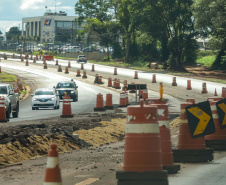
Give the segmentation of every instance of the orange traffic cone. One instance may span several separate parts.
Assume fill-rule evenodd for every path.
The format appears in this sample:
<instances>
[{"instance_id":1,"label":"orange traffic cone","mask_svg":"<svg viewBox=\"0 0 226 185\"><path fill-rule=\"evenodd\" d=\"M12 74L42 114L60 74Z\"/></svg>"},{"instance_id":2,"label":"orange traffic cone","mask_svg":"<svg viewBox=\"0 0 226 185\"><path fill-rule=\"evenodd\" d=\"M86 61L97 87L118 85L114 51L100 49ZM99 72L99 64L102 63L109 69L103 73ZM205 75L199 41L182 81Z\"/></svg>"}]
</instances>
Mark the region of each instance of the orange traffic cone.
<instances>
[{"instance_id":1,"label":"orange traffic cone","mask_svg":"<svg viewBox=\"0 0 226 185\"><path fill-rule=\"evenodd\" d=\"M216 87L215 90L214 96L219 96L217 94Z\"/></svg>"},{"instance_id":2,"label":"orange traffic cone","mask_svg":"<svg viewBox=\"0 0 226 185\"><path fill-rule=\"evenodd\" d=\"M51 144L50 147L49 154L48 154L46 170L44 181L44 185L49 185L47 184L56 185L62 185L61 172L60 173L59 162L57 149L57 145L55 144Z\"/></svg>"},{"instance_id":3,"label":"orange traffic cone","mask_svg":"<svg viewBox=\"0 0 226 185\"><path fill-rule=\"evenodd\" d=\"M33 58L33 55L31 53L30 60L34 59Z\"/></svg>"},{"instance_id":4,"label":"orange traffic cone","mask_svg":"<svg viewBox=\"0 0 226 185\"><path fill-rule=\"evenodd\" d=\"M43 68L45 69L49 68L47 66L47 62L46 64L45 62Z\"/></svg>"},{"instance_id":5,"label":"orange traffic cone","mask_svg":"<svg viewBox=\"0 0 226 185\"><path fill-rule=\"evenodd\" d=\"M156 80L156 74L153 74L152 79L152 83L157 83Z\"/></svg>"},{"instance_id":6,"label":"orange traffic cone","mask_svg":"<svg viewBox=\"0 0 226 185\"><path fill-rule=\"evenodd\" d=\"M68 63L68 68L71 68L71 65L69 60Z\"/></svg>"},{"instance_id":7,"label":"orange traffic cone","mask_svg":"<svg viewBox=\"0 0 226 185\"><path fill-rule=\"evenodd\" d=\"M38 54L36 54L36 60L38 60Z\"/></svg>"},{"instance_id":8,"label":"orange traffic cone","mask_svg":"<svg viewBox=\"0 0 226 185\"><path fill-rule=\"evenodd\" d=\"M0 96L0 122L6 122L10 120L6 118L5 102L5 97L4 96Z\"/></svg>"},{"instance_id":9,"label":"orange traffic cone","mask_svg":"<svg viewBox=\"0 0 226 185\"><path fill-rule=\"evenodd\" d=\"M36 58L34 56L33 61L33 63L36 63Z\"/></svg>"},{"instance_id":10,"label":"orange traffic cone","mask_svg":"<svg viewBox=\"0 0 226 185\"><path fill-rule=\"evenodd\" d=\"M176 77L173 77L172 87L173 86L177 86L176 79Z\"/></svg>"},{"instance_id":11,"label":"orange traffic cone","mask_svg":"<svg viewBox=\"0 0 226 185\"><path fill-rule=\"evenodd\" d=\"M202 94L207 93L207 90L206 83L204 83L206 82L202 83L202 92L200 93L204 93Z\"/></svg>"},{"instance_id":12,"label":"orange traffic cone","mask_svg":"<svg viewBox=\"0 0 226 185\"><path fill-rule=\"evenodd\" d=\"M81 70L84 70L84 67L82 62L81 65Z\"/></svg>"},{"instance_id":13,"label":"orange traffic cone","mask_svg":"<svg viewBox=\"0 0 226 185\"><path fill-rule=\"evenodd\" d=\"M135 71L134 79L138 79L138 73L139 72Z\"/></svg>"},{"instance_id":14,"label":"orange traffic cone","mask_svg":"<svg viewBox=\"0 0 226 185\"><path fill-rule=\"evenodd\" d=\"M26 60L25 66L29 66L28 60Z\"/></svg>"},{"instance_id":15,"label":"orange traffic cone","mask_svg":"<svg viewBox=\"0 0 226 185\"><path fill-rule=\"evenodd\" d=\"M58 72L62 72L62 70L61 65L58 65Z\"/></svg>"},{"instance_id":16,"label":"orange traffic cone","mask_svg":"<svg viewBox=\"0 0 226 185\"><path fill-rule=\"evenodd\" d=\"M216 101L210 101L210 104L212 115L214 122L215 129L215 133L208 135L205 136L205 143L207 147L212 148L215 150L226 150L226 128L221 128L219 120L219 117L216 104L218 102Z\"/></svg>"},{"instance_id":17,"label":"orange traffic cone","mask_svg":"<svg viewBox=\"0 0 226 185\"><path fill-rule=\"evenodd\" d=\"M87 78L86 71L85 69L83 72L83 74L82 78L85 79Z\"/></svg>"},{"instance_id":18,"label":"orange traffic cone","mask_svg":"<svg viewBox=\"0 0 226 185\"><path fill-rule=\"evenodd\" d=\"M226 87L222 87L222 96L220 97L226 98Z\"/></svg>"},{"instance_id":19,"label":"orange traffic cone","mask_svg":"<svg viewBox=\"0 0 226 185\"><path fill-rule=\"evenodd\" d=\"M106 107L105 109L104 104L103 96L101 93L97 94L96 105L96 107L94 109L94 111L106 111Z\"/></svg>"},{"instance_id":20,"label":"orange traffic cone","mask_svg":"<svg viewBox=\"0 0 226 185\"><path fill-rule=\"evenodd\" d=\"M24 61L23 58L24 57L21 57L21 61Z\"/></svg>"},{"instance_id":21,"label":"orange traffic cone","mask_svg":"<svg viewBox=\"0 0 226 185\"><path fill-rule=\"evenodd\" d=\"M115 85L115 89L121 89L120 83L120 79L116 79Z\"/></svg>"},{"instance_id":22,"label":"orange traffic cone","mask_svg":"<svg viewBox=\"0 0 226 185\"><path fill-rule=\"evenodd\" d=\"M191 80L187 80L187 90L192 90L191 84Z\"/></svg>"},{"instance_id":23,"label":"orange traffic cone","mask_svg":"<svg viewBox=\"0 0 226 185\"><path fill-rule=\"evenodd\" d=\"M112 78L110 76L108 79L108 87L112 87Z\"/></svg>"},{"instance_id":24,"label":"orange traffic cone","mask_svg":"<svg viewBox=\"0 0 226 185\"><path fill-rule=\"evenodd\" d=\"M195 99L193 98L189 98L188 97L187 102L189 102L193 104L195 104Z\"/></svg>"},{"instance_id":25,"label":"orange traffic cone","mask_svg":"<svg viewBox=\"0 0 226 185\"><path fill-rule=\"evenodd\" d=\"M58 61L57 59L55 65L58 65Z\"/></svg>"},{"instance_id":26,"label":"orange traffic cone","mask_svg":"<svg viewBox=\"0 0 226 185\"><path fill-rule=\"evenodd\" d=\"M62 113L61 117L73 117L71 109L71 103L70 96L65 93L65 96L63 98L63 106Z\"/></svg>"},{"instance_id":27,"label":"orange traffic cone","mask_svg":"<svg viewBox=\"0 0 226 185\"><path fill-rule=\"evenodd\" d=\"M19 93L19 89L16 83L12 85L14 86L13 87L14 93Z\"/></svg>"},{"instance_id":28,"label":"orange traffic cone","mask_svg":"<svg viewBox=\"0 0 226 185\"><path fill-rule=\"evenodd\" d=\"M99 74L96 74L95 78L94 83L98 83L99 78Z\"/></svg>"},{"instance_id":29,"label":"orange traffic cone","mask_svg":"<svg viewBox=\"0 0 226 185\"><path fill-rule=\"evenodd\" d=\"M106 97L105 108L109 110L113 110L112 98L112 94L108 93L110 94L106 94Z\"/></svg>"},{"instance_id":30,"label":"orange traffic cone","mask_svg":"<svg viewBox=\"0 0 226 185\"><path fill-rule=\"evenodd\" d=\"M69 67L65 66L65 74L68 74L69 73L68 68Z\"/></svg>"},{"instance_id":31,"label":"orange traffic cone","mask_svg":"<svg viewBox=\"0 0 226 185\"><path fill-rule=\"evenodd\" d=\"M177 149L173 150L174 160L176 162L203 162L212 161L213 159L213 150L211 149L206 149L205 146L205 141L204 137L192 138L192 135L189 128L187 116L186 111L186 107L193 104L192 103L188 102L187 102L181 104L180 122L179 127L178 144Z\"/></svg>"},{"instance_id":32,"label":"orange traffic cone","mask_svg":"<svg viewBox=\"0 0 226 185\"><path fill-rule=\"evenodd\" d=\"M100 84L104 84L102 80L102 76L99 76L97 83Z\"/></svg>"},{"instance_id":33,"label":"orange traffic cone","mask_svg":"<svg viewBox=\"0 0 226 185\"><path fill-rule=\"evenodd\" d=\"M117 68L115 66L114 70L114 74L112 75L117 75Z\"/></svg>"},{"instance_id":34,"label":"orange traffic cone","mask_svg":"<svg viewBox=\"0 0 226 185\"><path fill-rule=\"evenodd\" d=\"M94 66L94 64L92 64L92 70L90 71L94 72L95 71Z\"/></svg>"},{"instance_id":35,"label":"orange traffic cone","mask_svg":"<svg viewBox=\"0 0 226 185\"><path fill-rule=\"evenodd\" d=\"M125 135L125 146L123 167L123 171L116 171L116 177L118 180L118 184L159 184L168 185L168 175L167 171L163 171L162 168L161 147L160 140L160 131L157 118L157 106L145 106L142 98L139 106L131 106L127 107L127 119Z\"/></svg>"},{"instance_id":36,"label":"orange traffic cone","mask_svg":"<svg viewBox=\"0 0 226 185\"><path fill-rule=\"evenodd\" d=\"M81 77L80 70L81 69L77 69L77 73L76 77Z\"/></svg>"}]
</instances>

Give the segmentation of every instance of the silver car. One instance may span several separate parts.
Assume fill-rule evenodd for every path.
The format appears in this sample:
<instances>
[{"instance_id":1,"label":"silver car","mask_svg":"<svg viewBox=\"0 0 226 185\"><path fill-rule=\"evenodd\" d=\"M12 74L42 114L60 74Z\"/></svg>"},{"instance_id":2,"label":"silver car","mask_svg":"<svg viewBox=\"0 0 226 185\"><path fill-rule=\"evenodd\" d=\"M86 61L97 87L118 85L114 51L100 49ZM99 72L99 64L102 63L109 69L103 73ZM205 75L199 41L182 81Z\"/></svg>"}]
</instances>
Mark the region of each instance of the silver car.
<instances>
[{"instance_id":1,"label":"silver car","mask_svg":"<svg viewBox=\"0 0 226 185\"><path fill-rule=\"evenodd\" d=\"M41 108L50 108L59 109L60 107L60 102L59 95L56 93L54 88L40 88L36 90L34 94L31 94L32 98L32 110L33 110Z\"/></svg>"}]
</instances>

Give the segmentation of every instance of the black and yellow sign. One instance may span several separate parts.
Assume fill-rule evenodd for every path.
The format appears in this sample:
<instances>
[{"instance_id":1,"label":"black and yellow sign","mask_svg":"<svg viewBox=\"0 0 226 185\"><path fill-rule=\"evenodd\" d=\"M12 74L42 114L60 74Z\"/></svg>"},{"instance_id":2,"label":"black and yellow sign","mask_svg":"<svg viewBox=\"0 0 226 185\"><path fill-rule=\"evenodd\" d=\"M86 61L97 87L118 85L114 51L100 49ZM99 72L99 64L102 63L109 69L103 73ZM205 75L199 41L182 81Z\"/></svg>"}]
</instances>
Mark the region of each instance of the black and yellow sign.
<instances>
[{"instance_id":1,"label":"black and yellow sign","mask_svg":"<svg viewBox=\"0 0 226 185\"><path fill-rule=\"evenodd\" d=\"M219 117L220 126L223 128L225 128L226 126L226 99L224 99L222 100L217 102L216 104Z\"/></svg>"},{"instance_id":2,"label":"black and yellow sign","mask_svg":"<svg viewBox=\"0 0 226 185\"><path fill-rule=\"evenodd\" d=\"M128 84L128 88L126 89L131 90L138 90L147 89L147 85L145 84Z\"/></svg>"},{"instance_id":3,"label":"black and yellow sign","mask_svg":"<svg viewBox=\"0 0 226 185\"><path fill-rule=\"evenodd\" d=\"M196 104L190 105L186 107L186 112L188 120L189 128L193 138L202 137L202 136L211 134L215 132L215 128L213 120L209 102L207 101Z\"/></svg>"}]
</instances>

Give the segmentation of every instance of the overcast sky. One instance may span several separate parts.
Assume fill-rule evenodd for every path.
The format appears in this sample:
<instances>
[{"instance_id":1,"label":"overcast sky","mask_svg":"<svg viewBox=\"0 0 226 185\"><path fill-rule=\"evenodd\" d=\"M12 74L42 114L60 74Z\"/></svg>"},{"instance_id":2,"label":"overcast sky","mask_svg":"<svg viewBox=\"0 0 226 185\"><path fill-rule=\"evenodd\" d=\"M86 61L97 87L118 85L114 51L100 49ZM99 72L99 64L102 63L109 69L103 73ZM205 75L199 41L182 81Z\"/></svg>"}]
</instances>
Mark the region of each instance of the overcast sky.
<instances>
[{"instance_id":1,"label":"overcast sky","mask_svg":"<svg viewBox=\"0 0 226 185\"><path fill-rule=\"evenodd\" d=\"M46 5L48 10L51 10L51 12L55 12L55 3L56 5L56 10L57 12L61 11L65 11L66 12L68 16L75 16L75 12L74 9L75 5L78 0L0 0L0 29L4 34L10 27L15 26L20 27L21 30L21 28L22 18L27 17L43 16L46 11Z\"/></svg>"}]
</instances>

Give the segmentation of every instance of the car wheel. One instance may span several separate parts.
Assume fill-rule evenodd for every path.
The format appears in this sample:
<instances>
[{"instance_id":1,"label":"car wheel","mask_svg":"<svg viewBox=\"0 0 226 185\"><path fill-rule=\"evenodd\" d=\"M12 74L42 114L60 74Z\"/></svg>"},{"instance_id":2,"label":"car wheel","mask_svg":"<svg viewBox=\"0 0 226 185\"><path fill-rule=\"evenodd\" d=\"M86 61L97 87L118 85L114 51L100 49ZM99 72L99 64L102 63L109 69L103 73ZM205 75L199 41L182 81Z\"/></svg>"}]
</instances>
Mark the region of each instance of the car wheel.
<instances>
[{"instance_id":1,"label":"car wheel","mask_svg":"<svg viewBox=\"0 0 226 185\"><path fill-rule=\"evenodd\" d=\"M58 104L57 109L60 109L60 104Z\"/></svg>"},{"instance_id":2,"label":"car wheel","mask_svg":"<svg viewBox=\"0 0 226 185\"><path fill-rule=\"evenodd\" d=\"M6 118L10 118L11 110L11 106L10 104L7 112L6 110Z\"/></svg>"},{"instance_id":3,"label":"car wheel","mask_svg":"<svg viewBox=\"0 0 226 185\"><path fill-rule=\"evenodd\" d=\"M13 118L17 118L19 114L19 103L17 103L16 112L14 112L12 113L13 117Z\"/></svg>"}]
</instances>

